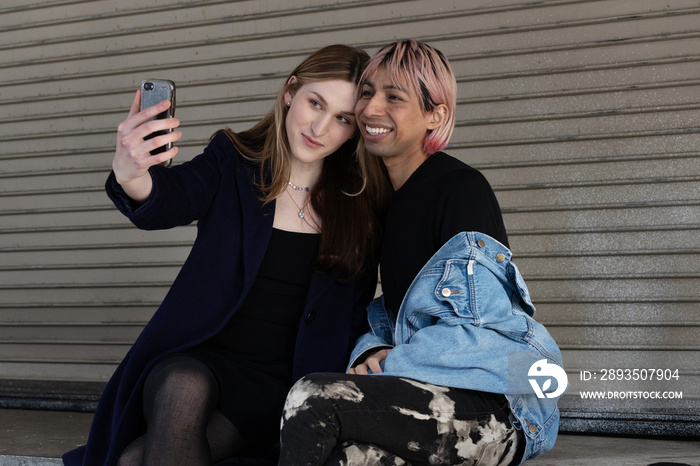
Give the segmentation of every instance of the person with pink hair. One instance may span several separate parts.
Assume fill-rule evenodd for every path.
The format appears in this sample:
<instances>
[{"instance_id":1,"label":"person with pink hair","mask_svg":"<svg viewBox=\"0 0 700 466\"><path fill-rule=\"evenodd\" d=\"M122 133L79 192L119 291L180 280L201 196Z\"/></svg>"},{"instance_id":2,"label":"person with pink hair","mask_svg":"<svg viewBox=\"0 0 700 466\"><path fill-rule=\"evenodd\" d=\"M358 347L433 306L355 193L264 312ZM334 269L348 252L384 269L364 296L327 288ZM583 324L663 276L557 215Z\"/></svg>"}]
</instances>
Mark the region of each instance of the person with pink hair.
<instances>
[{"instance_id":1,"label":"person with pink hair","mask_svg":"<svg viewBox=\"0 0 700 466\"><path fill-rule=\"evenodd\" d=\"M380 258L383 295L370 304L367 315L372 330L357 341L346 374L309 374L297 382L288 394L282 420L280 465L348 465L463 464L516 465L552 446L542 447L544 436L556 435L559 414L555 407L546 412L547 419L523 416L518 397L507 396L508 349L526 347L525 332L508 334L501 323L531 329L555 361L559 350L542 326L531 320L529 297L524 286L518 291L508 280L520 275L511 267L508 240L498 202L487 180L479 171L443 152L455 126L456 80L446 57L435 48L414 40L400 40L383 47L368 64L360 80L355 115L362 134L359 150L382 159L394 190L387 207ZM485 294L479 295L466 282L487 280ZM489 317L503 308L503 313L488 330ZM542 435L532 443L524 437L542 431ZM481 316L469 306L484 305ZM480 265L488 263L493 273Z\"/></svg>"}]
</instances>

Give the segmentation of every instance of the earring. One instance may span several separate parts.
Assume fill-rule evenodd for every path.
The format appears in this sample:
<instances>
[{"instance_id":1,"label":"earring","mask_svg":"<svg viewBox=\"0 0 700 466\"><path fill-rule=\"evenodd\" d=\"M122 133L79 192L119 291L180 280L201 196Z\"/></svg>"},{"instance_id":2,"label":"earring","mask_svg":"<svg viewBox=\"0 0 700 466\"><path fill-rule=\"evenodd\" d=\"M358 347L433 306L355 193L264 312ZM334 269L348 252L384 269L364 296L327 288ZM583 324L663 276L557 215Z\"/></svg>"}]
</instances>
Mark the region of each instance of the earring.
<instances>
[{"instance_id":1,"label":"earring","mask_svg":"<svg viewBox=\"0 0 700 466\"><path fill-rule=\"evenodd\" d=\"M289 107L291 106L291 102L286 102L286 106Z\"/></svg>"}]
</instances>

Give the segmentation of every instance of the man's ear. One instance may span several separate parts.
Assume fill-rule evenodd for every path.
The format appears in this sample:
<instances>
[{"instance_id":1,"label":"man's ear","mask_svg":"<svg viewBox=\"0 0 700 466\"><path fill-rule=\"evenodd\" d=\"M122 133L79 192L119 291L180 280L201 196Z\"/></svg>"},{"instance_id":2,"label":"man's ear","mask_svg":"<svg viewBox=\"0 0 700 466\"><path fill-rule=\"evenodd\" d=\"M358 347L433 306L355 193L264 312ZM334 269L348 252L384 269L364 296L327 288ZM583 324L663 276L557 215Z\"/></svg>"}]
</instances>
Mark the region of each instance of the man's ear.
<instances>
[{"instance_id":1,"label":"man's ear","mask_svg":"<svg viewBox=\"0 0 700 466\"><path fill-rule=\"evenodd\" d=\"M296 85L298 82L298 80L296 76L292 75L288 80L286 84L286 86L289 90L284 94L284 98L286 103L290 103L296 92L296 90L292 90L292 89L296 89Z\"/></svg>"},{"instance_id":2,"label":"man's ear","mask_svg":"<svg viewBox=\"0 0 700 466\"><path fill-rule=\"evenodd\" d=\"M428 130L433 130L441 126L447 117L447 106L444 104L440 104L431 112L431 117L428 123Z\"/></svg>"}]
</instances>

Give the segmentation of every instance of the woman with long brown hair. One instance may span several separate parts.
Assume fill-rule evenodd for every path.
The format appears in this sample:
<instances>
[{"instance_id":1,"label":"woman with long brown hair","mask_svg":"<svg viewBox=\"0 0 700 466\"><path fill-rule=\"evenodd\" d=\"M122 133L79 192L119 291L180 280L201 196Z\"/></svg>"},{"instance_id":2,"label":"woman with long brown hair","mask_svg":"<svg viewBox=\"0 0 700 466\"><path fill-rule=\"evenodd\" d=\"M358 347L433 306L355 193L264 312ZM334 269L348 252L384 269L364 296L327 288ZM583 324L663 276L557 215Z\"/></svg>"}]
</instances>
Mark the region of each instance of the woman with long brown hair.
<instances>
[{"instance_id":1,"label":"woman with long brown hair","mask_svg":"<svg viewBox=\"0 0 700 466\"><path fill-rule=\"evenodd\" d=\"M178 128L177 119L149 120L168 107L167 101L139 112L138 91L128 118L119 126L113 168L107 182L107 193L118 208L140 229L164 229L197 221L198 233L192 251L166 297L109 382L97 410L87 445L64 454L65 465L213 464L231 457L263 453L278 441L280 416L286 393L294 382L310 372L343 371L356 338L366 329L365 306L372 299L376 284L375 244L378 237L377 207L381 204L386 179L378 160L356 155L358 133L354 115L357 82L369 57L364 51L341 45L324 47L303 61L288 77L270 113L250 130L237 133L227 129L216 133L202 154L185 163L168 168L160 164L176 156L177 147L153 156L148 151L181 138L178 130L144 141L151 132Z\"/></svg>"}]
</instances>

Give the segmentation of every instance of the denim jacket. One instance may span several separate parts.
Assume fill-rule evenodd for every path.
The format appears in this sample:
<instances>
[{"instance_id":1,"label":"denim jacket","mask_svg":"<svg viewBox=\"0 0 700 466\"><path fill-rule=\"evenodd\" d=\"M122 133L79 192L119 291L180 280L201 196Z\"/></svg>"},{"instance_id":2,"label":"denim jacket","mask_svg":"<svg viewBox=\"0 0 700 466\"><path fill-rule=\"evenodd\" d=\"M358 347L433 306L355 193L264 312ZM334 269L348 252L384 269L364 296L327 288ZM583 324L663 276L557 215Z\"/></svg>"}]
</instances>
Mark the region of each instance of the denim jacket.
<instances>
[{"instance_id":1,"label":"denim jacket","mask_svg":"<svg viewBox=\"0 0 700 466\"><path fill-rule=\"evenodd\" d=\"M411 378L438 385L504 394L509 402L515 427L523 432L527 444L523 461L544 453L553 447L558 431L559 421L558 398L567 386L560 352L556 343L545 328L533 319L535 311L528 290L508 248L489 236L478 232L462 232L447 242L423 267L409 288L396 317L383 307L383 297L376 298L367 308L371 331L359 338L351 356L350 368L359 363L358 359L368 350L393 347L383 364L383 374ZM555 386L557 391L545 393L550 386Z\"/></svg>"}]
</instances>

